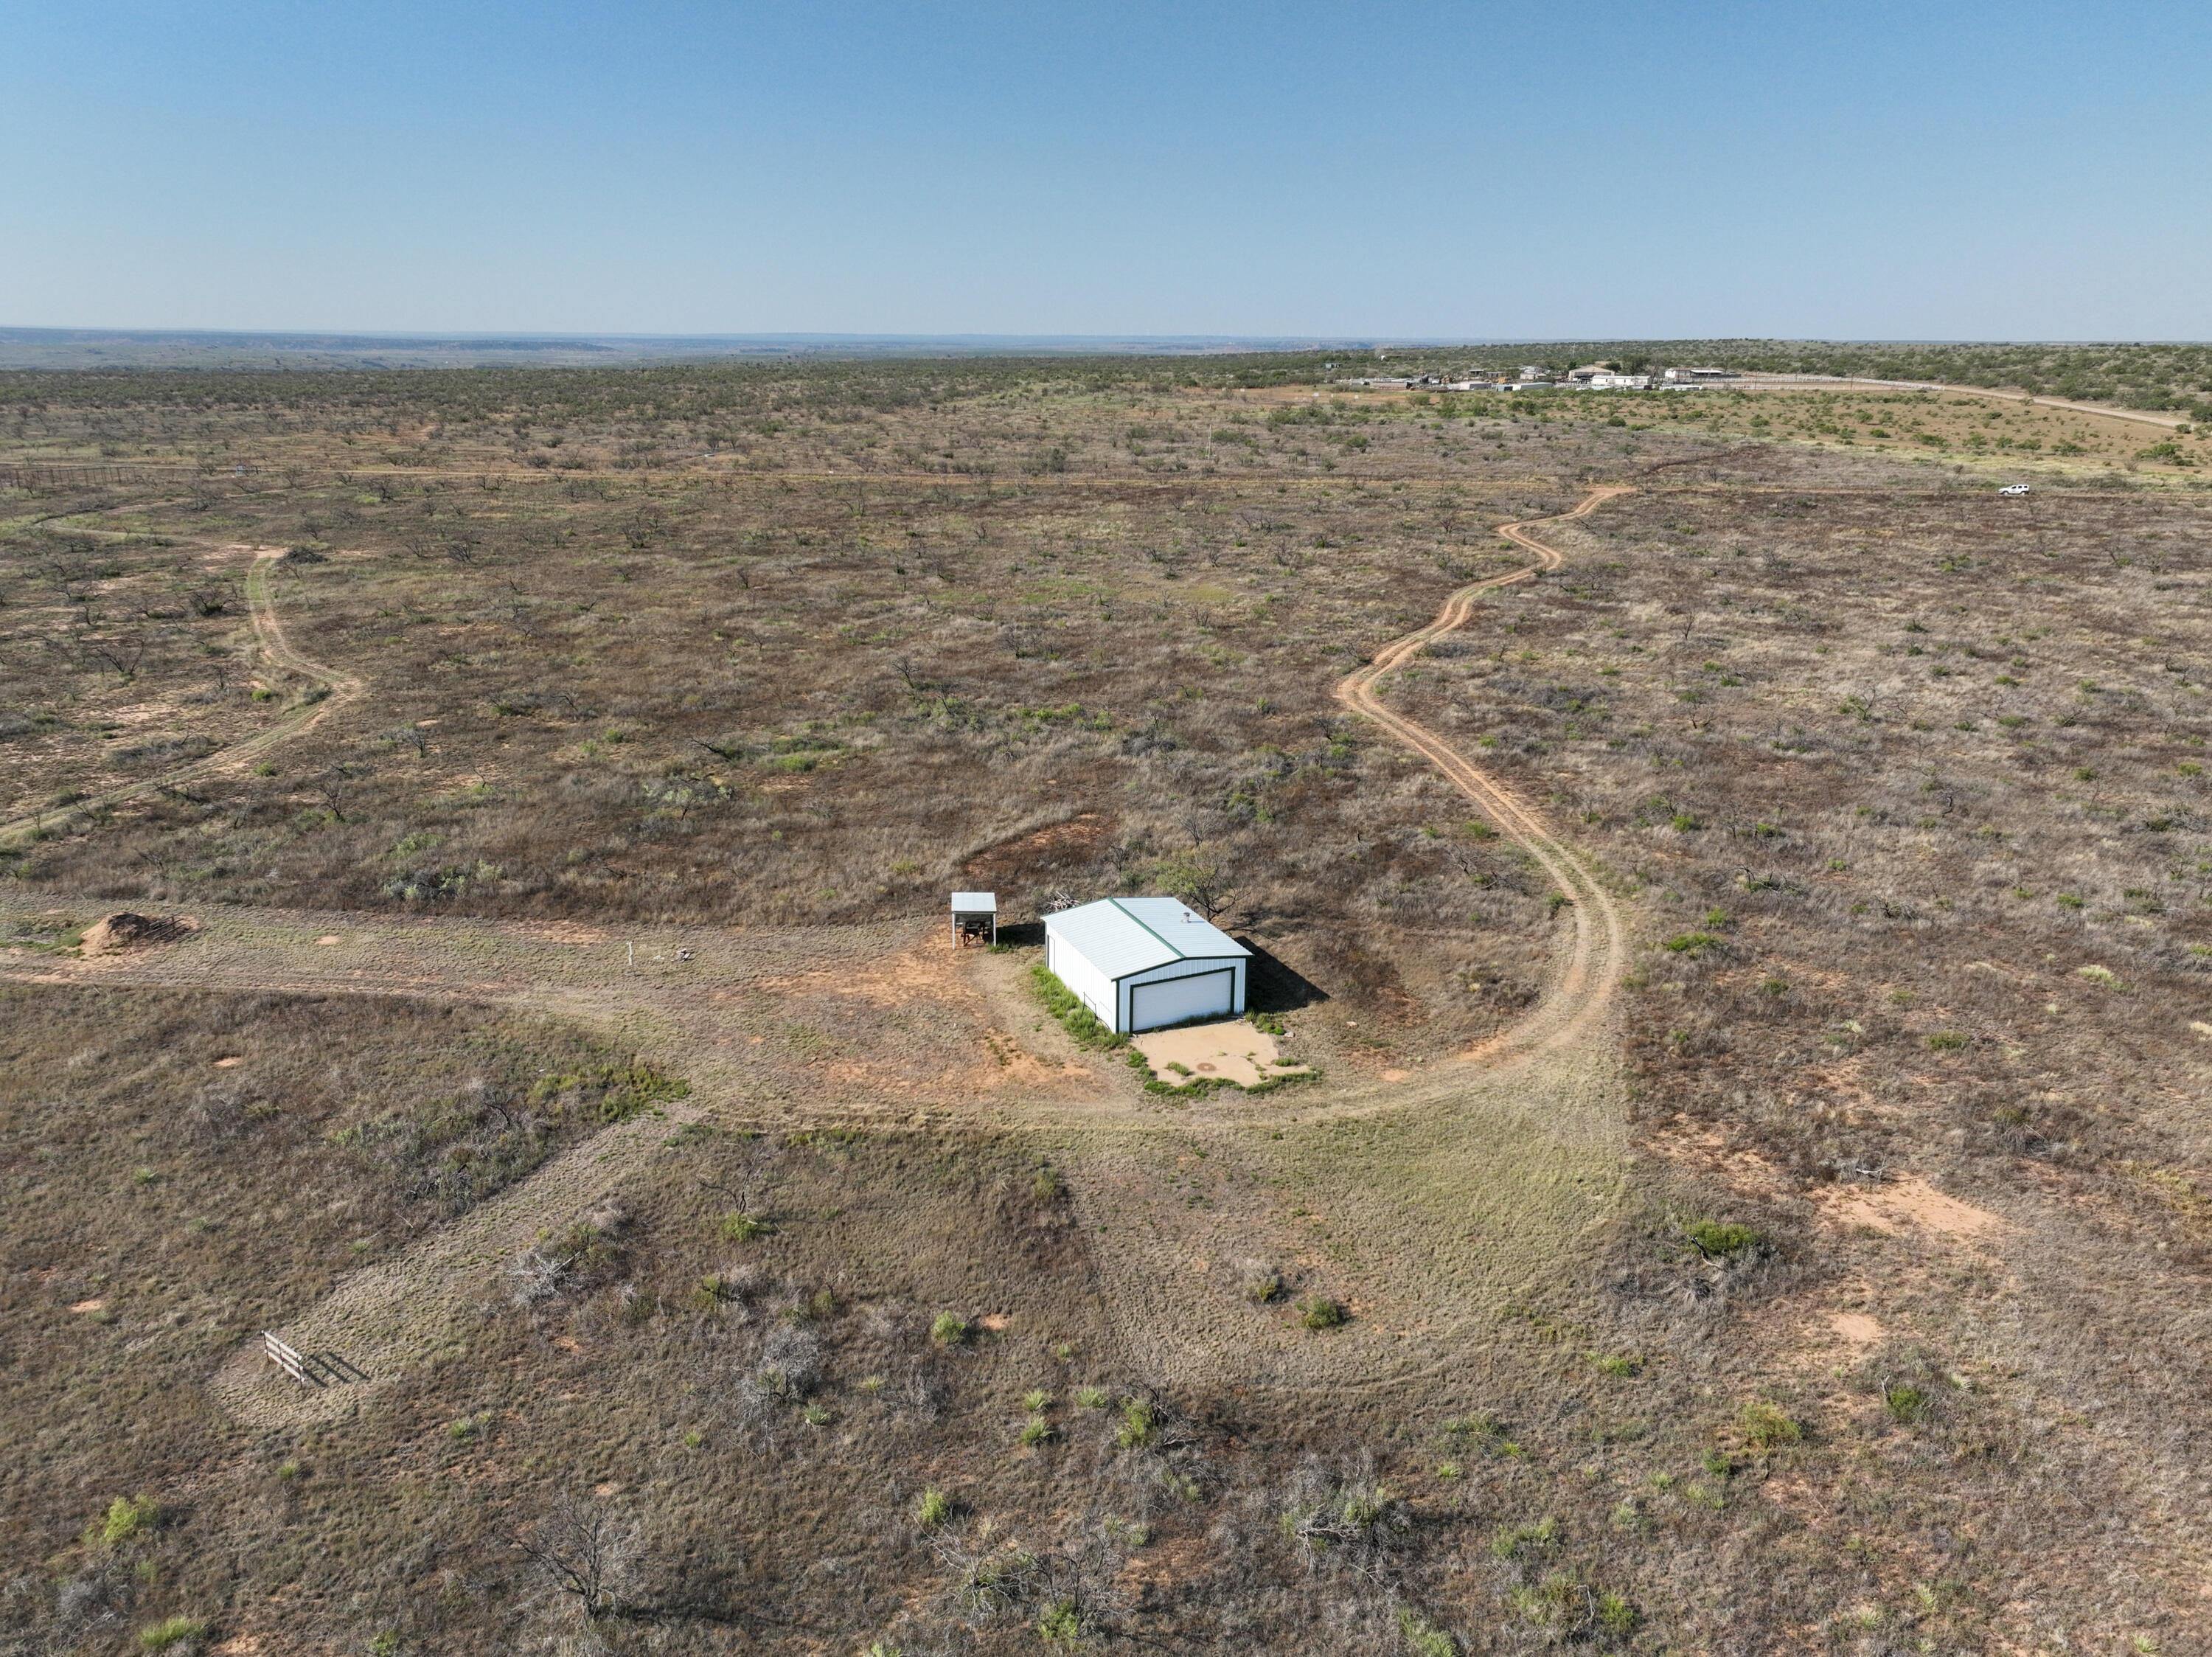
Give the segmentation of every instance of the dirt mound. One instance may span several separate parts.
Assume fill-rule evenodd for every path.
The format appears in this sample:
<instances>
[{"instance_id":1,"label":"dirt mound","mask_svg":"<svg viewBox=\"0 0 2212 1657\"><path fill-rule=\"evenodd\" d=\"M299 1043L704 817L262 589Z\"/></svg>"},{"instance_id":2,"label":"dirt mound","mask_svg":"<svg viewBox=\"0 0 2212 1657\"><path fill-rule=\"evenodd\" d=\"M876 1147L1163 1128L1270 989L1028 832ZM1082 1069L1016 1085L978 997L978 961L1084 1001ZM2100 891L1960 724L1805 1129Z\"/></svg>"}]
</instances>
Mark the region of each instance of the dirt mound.
<instances>
[{"instance_id":1,"label":"dirt mound","mask_svg":"<svg viewBox=\"0 0 2212 1657\"><path fill-rule=\"evenodd\" d=\"M196 923L183 917L150 917L125 911L105 917L85 932L80 951L87 958L156 946L177 941L196 929Z\"/></svg>"}]
</instances>

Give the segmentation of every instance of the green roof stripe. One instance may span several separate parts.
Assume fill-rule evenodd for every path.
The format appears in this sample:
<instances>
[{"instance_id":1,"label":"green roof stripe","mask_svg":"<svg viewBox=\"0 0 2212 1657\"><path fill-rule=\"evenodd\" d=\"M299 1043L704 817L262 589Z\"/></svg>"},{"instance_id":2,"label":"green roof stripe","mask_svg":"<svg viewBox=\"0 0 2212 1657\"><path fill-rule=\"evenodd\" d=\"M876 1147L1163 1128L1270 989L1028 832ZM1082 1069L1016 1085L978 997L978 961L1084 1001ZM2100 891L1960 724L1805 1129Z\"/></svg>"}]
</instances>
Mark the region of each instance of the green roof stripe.
<instances>
[{"instance_id":1,"label":"green roof stripe","mask_svg":"<svg viewBox=\"0 0 2212 1657\"><path fill-rule=\"evenodd\" d=\"M1108 899L1109 902L1120 912L1170 950L1177 959L1194 959L1177 945L1150 926L1127 908L1117 899Z\"/></svg>"}]
</instances>

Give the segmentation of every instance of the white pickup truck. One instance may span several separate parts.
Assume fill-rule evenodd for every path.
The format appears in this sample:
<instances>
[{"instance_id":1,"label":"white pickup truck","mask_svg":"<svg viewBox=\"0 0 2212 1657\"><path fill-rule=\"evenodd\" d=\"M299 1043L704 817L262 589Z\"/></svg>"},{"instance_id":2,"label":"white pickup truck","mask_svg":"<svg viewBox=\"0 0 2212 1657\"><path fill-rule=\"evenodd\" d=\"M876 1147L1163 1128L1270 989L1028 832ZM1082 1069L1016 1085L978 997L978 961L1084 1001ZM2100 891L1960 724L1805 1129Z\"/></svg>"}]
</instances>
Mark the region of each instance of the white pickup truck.
<instances>
[{"instance_id":1,"label":"white pickup truck","mask_svg":"<svg viewBox=\"0 0 2212 1657\"><path fill-rule=\"evenodd\" d=\"M2023 483L2016 483L2002 486L1996 491L2001 496L2026 496L2031 493L2031 486Z\"/></svg>"}]
</instances>

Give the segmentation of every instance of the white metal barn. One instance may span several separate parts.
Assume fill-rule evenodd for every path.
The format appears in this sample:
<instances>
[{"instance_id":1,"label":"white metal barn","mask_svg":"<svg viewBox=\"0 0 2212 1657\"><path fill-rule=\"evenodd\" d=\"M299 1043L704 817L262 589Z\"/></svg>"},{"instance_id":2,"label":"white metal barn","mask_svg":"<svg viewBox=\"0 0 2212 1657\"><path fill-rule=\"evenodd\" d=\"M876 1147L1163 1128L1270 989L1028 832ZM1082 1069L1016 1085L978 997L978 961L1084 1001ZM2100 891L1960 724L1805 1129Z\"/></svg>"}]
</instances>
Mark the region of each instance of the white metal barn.
<instances>
[{"instance_id":1,"label":"white metal barn","mask_svg":"<svg viewBox=\"0 0 2212 1657\"><path fill-rule=\"evenodd\" d=\"M1104 1023L1117 1033L1133 1033L1210 1016L1235 1016L1245 1010L1249 951L1174 898L1106 899L1046 917L1046 966Z\"/></svg>"}]
</instances>

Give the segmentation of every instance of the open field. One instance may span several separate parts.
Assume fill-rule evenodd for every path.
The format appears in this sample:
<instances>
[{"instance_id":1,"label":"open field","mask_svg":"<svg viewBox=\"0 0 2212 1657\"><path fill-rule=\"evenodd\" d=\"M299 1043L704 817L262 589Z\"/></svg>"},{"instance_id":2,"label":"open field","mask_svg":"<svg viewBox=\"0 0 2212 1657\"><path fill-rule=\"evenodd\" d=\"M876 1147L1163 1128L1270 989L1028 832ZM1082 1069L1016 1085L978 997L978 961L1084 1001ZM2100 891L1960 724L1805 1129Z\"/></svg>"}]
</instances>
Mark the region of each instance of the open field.
<instances>
[{"instance_id":1,"label":"open field","mask_svg":"<svg viewBox=\"0 0 2212 1657\"><path fill-rule=\"evenodd\" d=\"M0 375L0 1136L10 1182L0 1383L21 1453L0 1477L15 1556L0 1579L0 1650L117 1652L180 1618L174 1649L245 1652L1048 1650L2183 1653L2212 1616L2212 1462L2192 1424L2212 1374L2212 836L2203 779L2212 509L2192 433L2166 454L2104 417L1939 394L1830 391L1436 399L1317 394L1271 362L846 362L525 374ZM1270 1093L1150 1091L1120 1050L1080 1046L1032 995L1033 919L1055 899L1179 891L1260 948L1255 999L1304 1078ZM1011 947L953 952L939 911L951 886L997 888ZM264 1328L355 1374L307 1392L258 1358ZM85 939L115 911L188 919L134 946Z\"/></svg>"}]
</instances>

